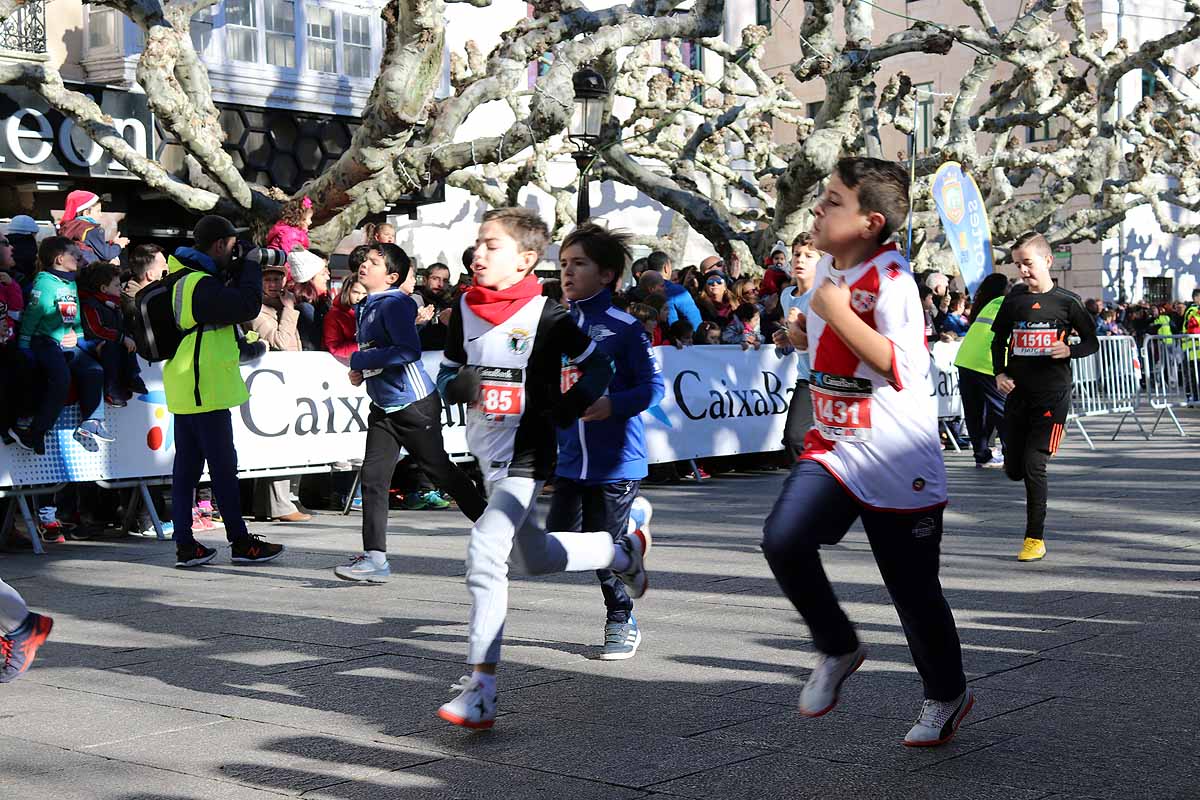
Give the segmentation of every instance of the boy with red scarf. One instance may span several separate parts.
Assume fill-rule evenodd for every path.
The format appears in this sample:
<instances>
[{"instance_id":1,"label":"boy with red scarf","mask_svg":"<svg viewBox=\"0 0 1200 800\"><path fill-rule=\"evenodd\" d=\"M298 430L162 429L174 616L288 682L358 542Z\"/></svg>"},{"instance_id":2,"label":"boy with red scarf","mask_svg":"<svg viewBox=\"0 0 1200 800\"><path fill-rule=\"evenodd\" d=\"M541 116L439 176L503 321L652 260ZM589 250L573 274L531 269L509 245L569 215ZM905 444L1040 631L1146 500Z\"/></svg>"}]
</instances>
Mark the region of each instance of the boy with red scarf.
<instances>
[{"instance_id":1,"label":"boy with red scarf","mask_svg":"<svg viewBox=\"0 0 1200 800\"><path fill-rule=\"evenodd\" d=\"M650 545L649 536L638 531L615 542L608 531L548 533L538 524L533 508L544 482L554 476L557 451L556 426L572 425L602 395L613 375L613 366L558 302L548 302L532 272L550 239L547 227L534 211L508 207L485 213L471 263L474 285L463 296L451 315L438 386L447 401L468 403L467 440L488 485L489 503L471 530L467 559L467 585L473 599L468 631L469 658L475 672L452 687L459 695L439 709L439 716L454 724L473 729L492 727L496 713L496 676L507 606L509 555L530 574L608 569L616 573L636 600L648 587L642 561ZM579 375L567 392L561 392L563 364L576 368Z\"/></svg>"}]
</instances>

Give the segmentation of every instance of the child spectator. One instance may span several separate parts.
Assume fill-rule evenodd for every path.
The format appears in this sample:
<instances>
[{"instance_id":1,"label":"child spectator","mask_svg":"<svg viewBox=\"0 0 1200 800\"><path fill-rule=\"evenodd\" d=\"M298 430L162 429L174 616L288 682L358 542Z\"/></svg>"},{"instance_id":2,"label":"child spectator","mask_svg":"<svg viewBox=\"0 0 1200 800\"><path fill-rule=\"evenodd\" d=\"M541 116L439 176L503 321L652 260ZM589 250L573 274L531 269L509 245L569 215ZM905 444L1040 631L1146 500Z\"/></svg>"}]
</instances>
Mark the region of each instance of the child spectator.
<instances>
[{"instance_id":1,"label":"child spectator","mask_svg":"<svg viewBox=\"0 0 1200 800\"><path fill-rule=\"evenodd\" d=\"M288 200L283 205L279 219L268 232L266 246L290 253L295 249L308 249L310 245L308 232L313 219L313 205L311 199L305 196Z\"/></svg>"},{"instance_id":2,"label":"child spectator","mask_svg":"<svg viewBox=\"0 0 1200 800\"><path fill-rule=\"evenodd\" d=\"M59 223L59 234L77 243L82 259L82 265L100 261L118 264L122 249L128 245L128 239L121 236L108 240L104 229L98 220L102 208L99 196L85 190L74 190L67 195L64 214Z\"/></svg>"},{"instance_id":3,"label":"child spectator","mask_svg":"<svg viewBox=\"0 0 1200 800\"><path fill-rule=\"evenodd\" d=\"M30 364L17 345L18 332L24 304L22 289L12 274L14 266L10 247L0 235L0 373L3 377L0 387L0 436L6 445L14 442L14 435L8 432L19 425L19 421L24 420L26 427L33 413L30 390L31 374Z\"/></svg>"},{"instance_id":4,"label":"child spectator","mask_svg":"<svg viewBox=\"0 0 1200 800\"><path fill-rule=\"evenodd\" d=\"M695 332L690 322L685 319L680 319L671 325L668 331L668 341L678 349L692 345Z\"/></svg>"},{"instance_id":5,"label":"child spectator","mask_svg":"<svg viewBox=\"0 0 1200 800\"><path fill-rule=\"evenodd\" d=\"M783 288L791 283L792 277L789 267L789 256L788 249L783 242L778 242L773 249L769 262L762 278L760 288L762 296L773 295L778 295Z\"/></svg>"},{"instance_id":6,"label":"child spectator","mask_svg":"<svg viewBox=\"0 0 1200 800\"><path fill-rule=\"evenodd\" d=\"M758 308L750 303L743 303L736 308L734 315L734 319L726 326L721 335L721 344L738 344L745 350L750 348L759 349L762 343L760 327L760 316Z\"/></svg>"},{"instance_id":7,"label":"child spectator","mask_svg":"<svg viewBox=\"0 0 1200 800\"><path fill-rule=\"evenodd\" d=\"M390 223L384 222L376 225L368 225L365 230L366 238L368 244L395 244L396 228Z\"/></svg>"},{"instance_id":8,"label":"child spectator","mask_svg":"<svg viewBox=\"0 0 1200 800\"><path fill-rule=\"evenodd\" d=\"M965 298L963 294L958 292L952 292L949 297L946 314L942 315L938 332L945 334L951 334L956 338L964 337L969 327L965 313Z\"/></svg>"},{"instance_id":9,"label":"child spectator","mask_svg":"<svg viewBox=\"0 0 1200 800\"><path fill-rule=\"evenodd\" d=\"M934 290L926 284L919 284L918 290L924 317L924 331L927 343L931 343L938 339L938 335L935 324L935 303Z\"/></svg>"},{"instance_id":10,"label":"child spectator","mask_svg":"<svg viewBox=\"0 0 1200 800\"><path fill-rule=\"evenodd\" d=\"M115 265L99 262L86 267L79 275L78 283L87 349L101 363L104 372L105 402L114 407L124 407L133 394L145 394L148 390L141 378L136 355L136 342L125 333L126 328L121 306L121 292L118 269Z\"/></svg>"},{"instance_id":11,"label":"child spectator","mask_svg":"<svg viewBox=\"0 0 1200 800\"><path fill-rule=\"evenodd\" d=\"M12 257L15 263L14 277L23 289L27 288L37 268L37 243L36 238L39 232L39 226L33 218L27 215L18 215L13 217L7 227L6 237L12 249Z\"/></svg>"},{"instance_id":12,"label":"child spectator","mask_svg":"<svg viewBox=\"0 0 1200 800\"><path fill-rule=\"evenodd\" d=\"M664 343L659 328L659 321L660 311L647 303L631 303L626 312L635 317L642 325L651 341L652 346L659 346Z\"/></svg>"},{"instance_id":13,"label":"child spectator","mask_svg":"<svg viewBox=\"0 0 1200 800\"><path fill-rule=\"evenodd\" d=\"M75 438L82 443L93 439L111 443L114 439L104 425L102 407L104 376L102 366L82 347L84 333L79 314L79 301L75 279L81 256L75 243L66 237L52 236L43 241L39 248L39 260L42 270L35 277L27 306L22 316L19 345L31 351L34 362L45 376L46 383L44 397L28 428L18 428L14 432L19 444L26 449L43 455L45 435L54 425L66 402L72 377L76 384L79 400L81 422L74 432Z\"/></svg>"},{"instance_id":14,"label":"child spectator","mask_svg":"<svg viewBox=\"0 0 1200 800\"><path fill-rule=\"evenodd\" d=\"M721 343L722 330L716 323L709 321L705 321L698 328L694 336L694 343L697 345L717 345Z\"/></svg>"},{"instance_id":15,"label":"child spectator","mask_svg":"<svg viewBox=\"0 0 1200 800\"><path fill-rule=\"evenodd\" d=\"M351 252L348 262L351 273L343 282L340 292L324 321L323 349L348 366L351 354L358 350L357 335L357 307L366 297L368 293L359 278L359 271L371 248L367 245L360 245Z\"/></svg>"},{"instance_id":16,"label":"child spectator","mask_svg":"<svg viewBox=\"0 0 1200 800\"><path fill-rule=\"evenodd\" d=\"M1116 323L1116 312L1112 309L1105 309L1100 312L1096 330L1098 336L1110 336L1125 335L1125 331Z\"/></svg>"},{"instance_id":17,"label":"child spectator","mask_svg":"<svg viewBox=\"0 0 1200 800\"><path fill-rule=\"evenodd\" d=\"M296 299L296 309L299 315L297 326L302 349L309 351L318 351L323 348L324 320L332 304L329 288L330 273L325 260L311 251L297 250L288 254L292 283L290 288Z\"/></svg>"}]
</instances>

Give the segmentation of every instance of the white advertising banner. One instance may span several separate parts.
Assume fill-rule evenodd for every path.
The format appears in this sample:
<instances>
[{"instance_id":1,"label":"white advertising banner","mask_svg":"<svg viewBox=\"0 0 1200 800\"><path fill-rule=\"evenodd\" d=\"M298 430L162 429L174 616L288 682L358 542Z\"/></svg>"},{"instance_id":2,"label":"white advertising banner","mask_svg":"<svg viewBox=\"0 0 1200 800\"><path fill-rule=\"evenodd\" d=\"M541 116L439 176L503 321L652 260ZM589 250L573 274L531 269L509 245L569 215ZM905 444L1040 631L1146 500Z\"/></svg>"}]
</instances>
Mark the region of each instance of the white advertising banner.
<instances>
[{"instance_id":1,"label":"white advertising banner","mask_svg":"<svg viewBox=\"0 0 1200 800\"><path fill-rule=\"evenodd\" d=\"M962 403L959 386L958 368L954 364L962 342L936 342L931 347L931 363L930 374L931 394L936 397L939 419L963 417Z\"/></svg>"},{"instance_id":2,"label":"white advertising banner","mask_svg":"<svg viewBox=\"0 0 1200 800\"><path fill-rule=\"evenodd\" d=\"M784 424L796 377L795 358L779 356L773 346L743 352L737 345L656 349L663 367L665 395L661 403L643 413L651 463L781 450ZM347 368L327 353L300 353L273 353L241 368L252 398L232 413L239 468L245 472L321 466L363 458L369 403L364 390L348 384ZM116 437L114 444L80 443L71 435L78 422L78 406L68 406L47 438L47 453L41 457L12 445L0 448L0 486L25 486L69 482L130 479L170 475L174 453L174 418L166 409L159 365L143 365L143 377L150 392L133 398L125 408L105 408L105 423ZM930 378L941 416L961 415L954 345L935 345ZM443 435L448 453L467 454L463 407L443 406ZM422 358L431 377L436 375L442 353L429 351Z\"/></svg>"}]
</instances>

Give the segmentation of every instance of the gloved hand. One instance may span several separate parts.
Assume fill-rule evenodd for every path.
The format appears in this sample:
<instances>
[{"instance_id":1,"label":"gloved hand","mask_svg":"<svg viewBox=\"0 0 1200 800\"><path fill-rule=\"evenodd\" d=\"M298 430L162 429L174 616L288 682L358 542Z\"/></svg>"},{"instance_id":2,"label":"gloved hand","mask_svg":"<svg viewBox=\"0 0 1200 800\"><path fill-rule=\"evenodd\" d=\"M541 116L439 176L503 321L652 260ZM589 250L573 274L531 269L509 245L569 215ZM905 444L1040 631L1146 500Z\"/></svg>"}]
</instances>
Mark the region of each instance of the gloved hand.
<instances>
[{"instance_id":1,"label":"gloved hand","mask_svg":"<svg viewBox=\"0 0 1200 800\"><path fill-rule=\"evenodd\" d=\"M472 404L478 400L481 382L478 370L474 367L464 366L459 370L457 374L446 386L444 397L450 403Z\"/></svg>"}]
</instances>

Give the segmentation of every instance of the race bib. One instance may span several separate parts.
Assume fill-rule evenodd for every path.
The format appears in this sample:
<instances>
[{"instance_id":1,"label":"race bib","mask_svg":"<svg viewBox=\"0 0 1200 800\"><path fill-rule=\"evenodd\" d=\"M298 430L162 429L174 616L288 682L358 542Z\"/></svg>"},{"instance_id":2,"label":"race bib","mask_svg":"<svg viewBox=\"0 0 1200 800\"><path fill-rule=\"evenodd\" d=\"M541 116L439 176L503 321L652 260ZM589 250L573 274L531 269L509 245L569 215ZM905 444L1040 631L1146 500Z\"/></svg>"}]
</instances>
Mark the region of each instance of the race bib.
<instances>
[{"instance_id":1,"label":"race bib","mask_svg":"<svg viewBox=\"0 0 1200 800\"><path fill-rule=\"evenodd\" d=\"M568 364L561 369L560 392L565 395L579 380L582 373L578 366L572 364Z\"/></svg>"},{"instance_id":2,"label":"race bib","mask_svg":"<svg viewBox=\"0 0 1200 800\"><path fill-rule=\"evenodd\" d=\"M830 441L864 442L872 439L871 417L872 383L868 379L819 373L812 373L809 388L813 406L814 425L820 434Z\"/></svg>"},{"instance_id":3,"label":"race bib","mask_svg":"<svg viewBox=\"0 0 1200 800\"><path fill-rule=\"evenodd\" d=\"M478 402L478 409L489 417L494 419L517 418L524 412L525 391L523 381L522 370L515 368L485 367L479 369L480 379L480 398Z\"/></svg>"},{"instance_id":4,"label":"race bib","mask_svg":"<svg viewBox=\"0 0 1200 800\"><path fill-rule=\"evenodd\" d=\"M1058 339L1057 329L1049 328L1044 329L1015 329L1012 334L1010 348L1011 354L1015 356L1051 356L1051 349Z\"/></svg>"},{"instance_id":5,"label":"race bib","mask_svg":"<svg viewBox=\"0 0 1200 800\"><path fill-rule=\"evenodd\" d=\"M76 301L70 300L61 300L56 303L58 311L64 324L69 325L75 325L78 320L78 306Z\"/></svg>"}]
</instances>

